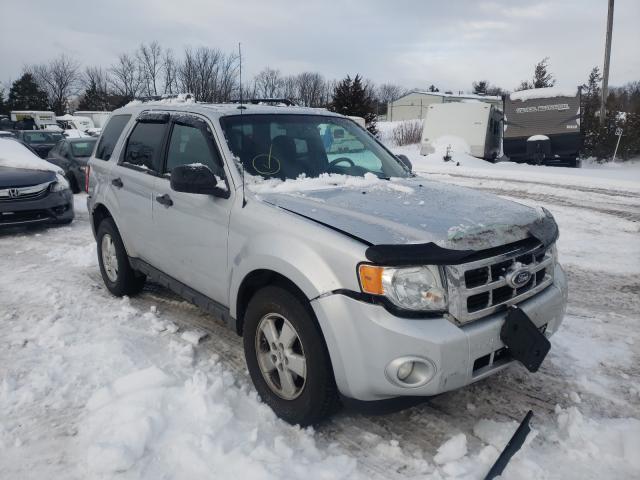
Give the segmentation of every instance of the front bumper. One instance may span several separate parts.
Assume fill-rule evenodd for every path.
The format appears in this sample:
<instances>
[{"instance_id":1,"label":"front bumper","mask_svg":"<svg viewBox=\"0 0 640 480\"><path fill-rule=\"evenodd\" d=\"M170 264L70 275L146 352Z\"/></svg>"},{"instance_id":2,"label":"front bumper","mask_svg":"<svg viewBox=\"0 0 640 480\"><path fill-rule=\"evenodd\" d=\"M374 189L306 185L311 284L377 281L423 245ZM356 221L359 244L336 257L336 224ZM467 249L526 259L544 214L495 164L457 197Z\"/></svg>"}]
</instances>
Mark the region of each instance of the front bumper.
<instances>
[{"instance_id":1,"label":"front bumper","mask_svg":"<svg viewBox=\"0 0 640 480\"><path fill-rule=\"evenodd\" d=\"M338 388L343 395L359 400L369 401L402 396L431 396L467 385L496 372L511 363L507 356L497 359L504 346L500 339L500 331L506 316L505 310L462 326L456 325L445 318L412 319L396 317L380 306L362 302L343 295L336 294L315 299L311 303L324 335L329 351ZM567 300L567 284L564 272L558 264L554 271L554 283L538 294L518 305L538 327L546 326L545 334L549 337L556 332L564 316ZM428 359L436 369L433 378L423 386L412 388L399 386L388 379L385 370L393 360L408 356Z\"/></svg>"},{"instance_id":2,"label":"front bumper","mask_svg":"<svg viewBox=\"0 0 640 480\"><path fill-rule=\"evenodd\" d=\"M69 190L65 190L60 192L47 192L47 194L40 198L29 200L6 201L0 203L0 228L41 224L62 223L67 223L74 219L74 206L73 193Z\"/></svg>"}]
</instances>

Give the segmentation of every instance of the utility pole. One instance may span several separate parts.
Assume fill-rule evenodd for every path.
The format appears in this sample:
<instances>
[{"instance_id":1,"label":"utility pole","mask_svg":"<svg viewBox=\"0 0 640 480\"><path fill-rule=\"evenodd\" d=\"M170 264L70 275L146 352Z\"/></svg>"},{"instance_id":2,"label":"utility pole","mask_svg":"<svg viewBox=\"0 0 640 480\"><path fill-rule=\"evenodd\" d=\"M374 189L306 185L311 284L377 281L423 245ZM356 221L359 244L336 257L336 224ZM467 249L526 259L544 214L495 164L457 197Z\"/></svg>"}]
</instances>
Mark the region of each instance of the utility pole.
<instances>
[{"instance_id":1,"label":"utility pole","mask_svg":"<svg viewBox=\"0 0 640 480\"><path fill-rule=\"evenodd\" d=\"M614 0L609 0L608 5L607 30L606 35L605 53L602 86L602 95L600 111L600 122L603 126L606 118L606 100L608 96L608 83L612 34L612 29L614 9Z\"/></svg>"}]
</instances>

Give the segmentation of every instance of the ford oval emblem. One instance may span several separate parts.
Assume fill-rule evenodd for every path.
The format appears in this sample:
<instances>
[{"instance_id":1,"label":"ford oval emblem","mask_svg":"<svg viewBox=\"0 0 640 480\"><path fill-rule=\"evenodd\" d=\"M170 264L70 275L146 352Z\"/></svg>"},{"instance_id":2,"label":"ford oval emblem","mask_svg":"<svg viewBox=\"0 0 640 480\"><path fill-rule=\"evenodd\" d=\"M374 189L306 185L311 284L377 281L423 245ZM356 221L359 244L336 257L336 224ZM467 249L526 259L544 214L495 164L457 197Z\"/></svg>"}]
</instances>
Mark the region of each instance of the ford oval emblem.
<instances>
[{"instance_id":1,"label":"ford oval emblem","mask_svg":"<svg viewBox=\"0 0 640 480\"><path fill-rule=\"evenodd\" d=\"M515 268L507 274L505 278L507 284L513 288L520 288L524 286L531 280L532 274L527 268Z\"/></svg>"}]
</instances>

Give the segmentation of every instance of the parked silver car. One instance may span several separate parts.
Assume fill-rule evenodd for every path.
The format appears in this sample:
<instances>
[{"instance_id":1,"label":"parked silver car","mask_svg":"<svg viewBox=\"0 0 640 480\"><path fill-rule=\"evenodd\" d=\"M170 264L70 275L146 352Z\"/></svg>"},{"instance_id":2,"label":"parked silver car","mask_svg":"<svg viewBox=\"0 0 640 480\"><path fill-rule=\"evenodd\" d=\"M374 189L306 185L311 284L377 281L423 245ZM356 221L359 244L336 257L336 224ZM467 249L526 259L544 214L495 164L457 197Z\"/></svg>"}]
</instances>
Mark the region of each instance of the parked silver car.
<instances>
[{"instance_id":1,"label":"parked silver car","mask_svg":"<svg viewBox=\"0 0 640 480\"><path fill-rule=\"evenodd\" d=\"M341 395L366 402L400 396L430 396L466 385L495 373L516 360L535 372L550 348L547 338L557 331L565 311L568 287L556 253L557 226L550 213L468 189L435 182L412 174L408 160L401 160L347 117L315 109L270 106L144 103L114 111L90 160L88 206L96 239L100 269L107 288L116 296L139 293L147 277L164 285L221 318L243 338L247 366L259 395L285 420L304 425L315 423L335 410Z\"/></svg>"}]
</instances>

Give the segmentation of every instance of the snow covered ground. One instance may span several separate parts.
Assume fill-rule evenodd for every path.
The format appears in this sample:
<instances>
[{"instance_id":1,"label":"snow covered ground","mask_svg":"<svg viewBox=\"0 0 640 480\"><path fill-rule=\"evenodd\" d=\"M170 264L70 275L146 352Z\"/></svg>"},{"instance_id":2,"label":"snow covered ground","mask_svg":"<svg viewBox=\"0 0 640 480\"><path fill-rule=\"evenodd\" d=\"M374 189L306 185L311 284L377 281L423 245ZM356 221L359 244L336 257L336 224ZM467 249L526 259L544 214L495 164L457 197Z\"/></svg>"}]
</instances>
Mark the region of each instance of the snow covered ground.
<instances>
[{"instance_id":1,"label":"snow covered ground","mask_svg":"<svg viewBox=\"0 0 640 480\"><path fill-rule=\"evenodd\" d=\"M150 285L136 298L115 299L105 290L98 270L94 242L88 222L84 195L76 195L77 220L68 227L1 233L0 240L0 479L76 479L99 478L136 479L191 479L195 478L294 479L367 478L482 479L527 410L534 410L533 433L504 473L506 479L640 479L640 189L640 169L636 166L572 169L491 164L454 152L454 163L444 163L438 154L420 158L416 145L392 150L409 155L417 172L436 179L489 191L524 203L545 205L556 217L561 229L560 256L567 269L571 288L567 318L552 342L552 350L538 373L531 374L517 364L480 383L400 409L392 405L383 414L347 408L317 430L292 427L277 419L258 399L246 373L240 339L213 318L157 286Z\"/></svg>"}]
</instances>

